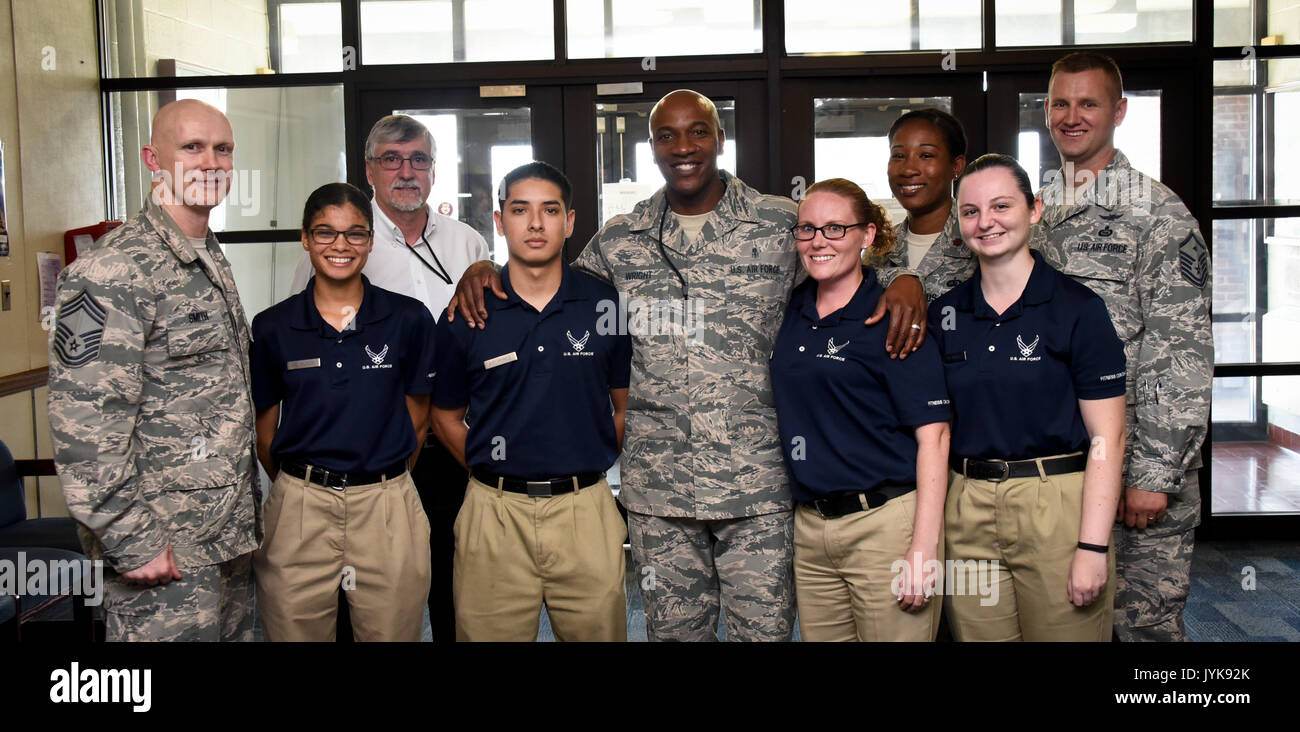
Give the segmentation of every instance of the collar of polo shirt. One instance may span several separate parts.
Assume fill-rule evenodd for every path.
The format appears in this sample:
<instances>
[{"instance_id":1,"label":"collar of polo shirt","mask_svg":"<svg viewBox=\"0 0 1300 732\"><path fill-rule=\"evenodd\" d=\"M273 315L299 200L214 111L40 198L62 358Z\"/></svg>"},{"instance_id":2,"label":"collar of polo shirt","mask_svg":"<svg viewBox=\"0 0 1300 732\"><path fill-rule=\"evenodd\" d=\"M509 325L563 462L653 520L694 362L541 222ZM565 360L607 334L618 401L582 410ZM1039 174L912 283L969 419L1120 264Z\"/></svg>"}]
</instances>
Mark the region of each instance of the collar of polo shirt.
<instances>
[{"instance_id":1,"label":"collar of polo shirt","mask_svg":"<svg viewBox=\"0 0 1300 732\"><path fill-rule=\"evenodd\" d=\"M1044 265L1043 255L1038 251L1031 249L1034 265L1021 297L999 316L983 298L981 287L981 273L978 266L970 281L971 285L956 296L954 304L960 310L973 313L977 319L1004 319L1018 315L1024 305L1037 305L1051 300L1055 292L1048 267Z\"/></svg>"}]
</instances>

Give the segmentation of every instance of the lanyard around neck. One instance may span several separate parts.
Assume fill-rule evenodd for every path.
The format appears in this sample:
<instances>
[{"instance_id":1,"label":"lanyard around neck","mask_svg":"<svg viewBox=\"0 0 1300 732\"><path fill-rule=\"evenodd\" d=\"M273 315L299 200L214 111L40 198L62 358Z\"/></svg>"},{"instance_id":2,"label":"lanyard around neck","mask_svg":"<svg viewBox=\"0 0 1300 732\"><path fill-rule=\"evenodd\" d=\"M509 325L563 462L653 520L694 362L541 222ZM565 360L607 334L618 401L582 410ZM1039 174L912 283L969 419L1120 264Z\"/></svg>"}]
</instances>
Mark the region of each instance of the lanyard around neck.
<instances>
[{"instance_id":1,"label":"lanyard around neck","mask_svg":"<svg viewBox=\"0 0 1300 732\"><path fill-rule=\"evenodd\" d=\"M420 239L428 249L433 260L433 265L421 255L413 245L406 244L403 235L403 245L431 272L447 284L454 284L448 272L438 259L437 256L422 229Z\"/></svg>"}]
</instances>

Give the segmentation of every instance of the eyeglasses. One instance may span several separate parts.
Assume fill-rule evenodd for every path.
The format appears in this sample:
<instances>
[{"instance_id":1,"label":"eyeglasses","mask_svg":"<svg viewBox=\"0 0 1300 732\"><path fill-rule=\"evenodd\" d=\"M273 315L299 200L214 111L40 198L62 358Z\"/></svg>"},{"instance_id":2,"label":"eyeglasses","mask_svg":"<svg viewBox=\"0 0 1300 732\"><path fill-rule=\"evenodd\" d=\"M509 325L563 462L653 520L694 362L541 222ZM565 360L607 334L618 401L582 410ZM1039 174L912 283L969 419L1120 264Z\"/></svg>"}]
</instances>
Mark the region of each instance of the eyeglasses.
<instances>
[{"instance_id":1,"label":"eyeglasses","mask_svg":"<svg viewBox=\"0 0 1300 732\"><path fill-rule=\"evenodd\" d=\"M310 230L312 241L319 245L330 245L334 243L339 235L343 235L347 243L355 247L365 246L370 240L372 233L369 229L361 230L355 229L344 232L325 227L321 227Z\"/></svg>"},{"instance_id":2,"label":"eyeglasses","mask_svg":"<svg viewBox=\"0 0 1300 732\"><path fill-rule=\"evenodd\" d=\"M862 222L850 225L830 224L820 227L816 227L809 224L799 224L790 229L797 240L806 241L814 239L819 230L826 240L838 240L844 238L848 230L855 227L867 225L871 222Z\"/></svg>"},{"instance_id":3,"label":"eyeglasses","mask_svg":"<svg viewBox=\"0 0 1300 732\"><path fill-rule=\"evenodd\" d=\"M427 170L432 167L433 159L428 155L421 153L415 153L408 157L404 157L394 152L388 152L380 156L373 156L367 159L378 161L381 168L388 170L399 170L405 161L409 161L413 170Z\"/></svg>"}]
</instances>

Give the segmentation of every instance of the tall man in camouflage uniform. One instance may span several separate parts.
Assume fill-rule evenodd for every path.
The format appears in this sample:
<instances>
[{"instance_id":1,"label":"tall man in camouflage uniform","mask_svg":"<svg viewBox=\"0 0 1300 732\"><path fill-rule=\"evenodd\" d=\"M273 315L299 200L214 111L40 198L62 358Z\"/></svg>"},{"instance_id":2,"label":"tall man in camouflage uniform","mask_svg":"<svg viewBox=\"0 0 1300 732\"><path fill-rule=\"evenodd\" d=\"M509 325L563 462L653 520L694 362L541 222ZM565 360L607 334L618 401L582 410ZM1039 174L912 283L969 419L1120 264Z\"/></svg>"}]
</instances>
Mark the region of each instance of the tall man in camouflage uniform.
<instances>
[{"instance_id":1,"label":"tall man in camouflage uniform","mask_svg":"<svg viewBox=\"0 0 1300 732\"><path fill-rule=\"evenodd\" d=\"M89 556L107 562L105 605L108 640L251 640L253 591L250 556L261 540L259 487L254 458L254 427L248 368L249 331L229 266L208 226L209 213L228 192L234 143L230 123L220 111L199 101L183 100L163 106L154 117L150 144L142 149L142 160L154 174L153 195L142 211L77 259L59 277L57 326L51 338L49 411L56 461L70 512L77 521Z\"/></svg>"},{"instance_id":2,"label":"tall man in camouflage uniform","mask_svg":"<svg viewBox=\"0 0 1300 732\"><path fill-rule=\"evenodd\" d=\"M1075 52L1054 64L1046 104L1047 125L1063 162L1040 193L1046 206L1034 240L1052 265L1091 288L1105 300L1116 331L1126 345L1128 399L1125 486L1114 536L1117 565L1116 634L1122 640L1186 640L1182 614L1187 598L1194 531L1200 517L1198 471L1210 404L1213 349L1210 319L1211 272L1208 252L1194 219L1178 197L1163 184L1131 168L1127 158L1114 147L1114 131L1127 112L1120 74L1112 59L1098 54Z\"/></svg>"},{"instance_id":3,"label":"tall man in camouflage uniform","mask_svg":"<svg viewBox=\"0 0 1300 732\"><path fill-rule=\"evenodd\" d=\"M796 220L793 200L762 194L716 166L725 138L714 103L694 91L678 90L660 100L650 114L650 143L667 185L627 215L612 218L590 241L573 265L611 283L628 299L628 329L634 340L620 500L629 513L629 535L651 640L714 640L721 606L728 640L788 640L794 615L792 584L793 530L792 499L782 457L767 362L791 291L800 272L791 229ZM925 313L924 293L916 277L898 277L869 323L891 312L891 349L904 355L919 345ZM482 323L482 291L490 269L475 264L457 287L463 317Z\"/></svg>"}]
</instances>

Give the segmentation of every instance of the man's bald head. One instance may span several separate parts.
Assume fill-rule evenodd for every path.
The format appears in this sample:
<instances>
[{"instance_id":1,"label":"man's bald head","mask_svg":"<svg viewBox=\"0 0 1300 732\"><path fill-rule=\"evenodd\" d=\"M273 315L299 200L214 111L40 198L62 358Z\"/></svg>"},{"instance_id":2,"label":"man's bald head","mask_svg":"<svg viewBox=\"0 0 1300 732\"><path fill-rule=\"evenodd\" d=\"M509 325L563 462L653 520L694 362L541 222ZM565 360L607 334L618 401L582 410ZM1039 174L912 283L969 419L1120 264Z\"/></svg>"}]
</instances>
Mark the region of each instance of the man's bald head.
<instances>
[{"instance_id":1,"label":"man's bald head","mask_svg":"<svg viewBox=\"0 0 1300 732\"><path fill-rule=\"evenodd\" d=\"M213 106L197 100L183 99L162 106L153 118L150 143L142 148L142 160L154 176L153 195L155 202L161 205L189 207L204 213L220 203L229 189L233 158L234 141L231 126L225 115Z\"/></svg>"},{"instance_id":2,"label":"man's bald head","mask_svg":"<svg viewBox=\"0 0 1300 732\"><path fill-rule=\"evenodd\" d=\"M681 89L670 92L660 99L650 111L649 120L649 129L652 138L656 127L656 121L662 108L668 105L691 105L708 114L714 129L719 132L723 131L716 106L709 98L695 91L687 89Z\"/></svg>"},{"instance_id":3,"label":"man's bald head","mask_svg":"<svg viewBox=\"0 0 1300 732\"><path fill-rule=\"evenodd\" d=\"M224 114L214 106L199 100L189 99L180 99L160 107L153 117L150 144L157 146L161 139L174 139L180 132L182 127L189 122L204 120L217 121L230 131L230 123Z\"/></svg>"}]
</instances>

